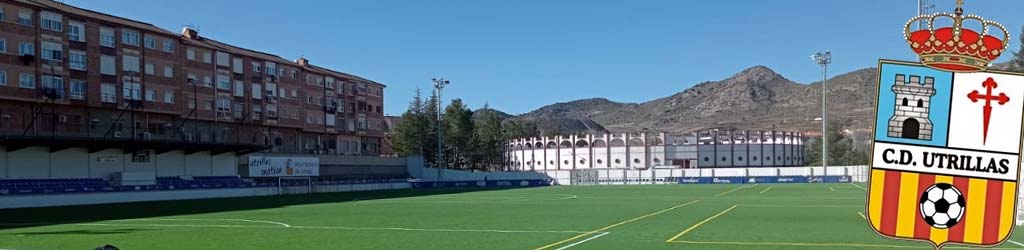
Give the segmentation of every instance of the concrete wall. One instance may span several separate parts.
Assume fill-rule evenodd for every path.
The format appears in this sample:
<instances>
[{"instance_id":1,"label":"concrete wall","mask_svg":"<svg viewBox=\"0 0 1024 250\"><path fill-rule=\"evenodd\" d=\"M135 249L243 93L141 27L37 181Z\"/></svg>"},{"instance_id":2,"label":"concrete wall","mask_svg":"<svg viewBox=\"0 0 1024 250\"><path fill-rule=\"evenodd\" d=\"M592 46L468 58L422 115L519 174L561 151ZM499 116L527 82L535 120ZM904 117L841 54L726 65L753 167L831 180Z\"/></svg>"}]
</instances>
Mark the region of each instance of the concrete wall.
<instances>
[{"instance_id":1,"label":"concrete wall","mask_svg":"<svg viewBox=\"0 0 1024 250\"><path fill-rule=\"evenodd\" d=\"M97 204L151 201L237 197L261 196L278 195L279 191L278 187L256 187L254 188L243 188L200 190L157 191L141 192L116 192L73 194L40 195L30 196L7 196L0 199L0 209L15 208L56 206ZM359 191L405 189L410 188L410 184L406 182L400 183L384 183L316 186L313 191L319 193L326 192L340 192Z\"/></svg>"},{"instance_id":2,"label":"concrete wall","mask_svg":"<svg viewBox=\"0 0 1024 250\"><path fill-rule=\"evenodd\" d=\"M208 152L198 152L187 156L181 151L171 151L160 154L152 153L148 162L132 162L133 153L117 149L107 149L91 153L84 148L70 148L51 153L49 148L43 147L30 147L9 151L4 147L0 147L0 178L98 178L109 179L113 174L122 172L154 176L171 176L190 175L194 176L229 175L237 175L236 171L237 161L236 157L230 153L211 156Z\"/></svg>"},{"instance_id":3,"label":"concrete wall","mask_svg":"<svg viewBox=\"0 0 1024 250\"><path fill-rule=\"evenodd\" d=\"M388 157L366 156L326 155L319 155L320 167L320 176L352 176L354 177L372 175L390 175L395 176L408 174L410 171L407 165L422 165L422 157L417 156L411 157ZM261 153L257 154L242 155L237 157L228 155L233 160L234 168L229 170L233 172L237 172L242 176L248 176L248 156L253 155L291 157L310 157L313 155L293 154L270 154ZM213 161L228 161L220 156L215 156ZM214 172L221 171L230 171L227 169L214 168Z\"/></svg>"}]
</instances>

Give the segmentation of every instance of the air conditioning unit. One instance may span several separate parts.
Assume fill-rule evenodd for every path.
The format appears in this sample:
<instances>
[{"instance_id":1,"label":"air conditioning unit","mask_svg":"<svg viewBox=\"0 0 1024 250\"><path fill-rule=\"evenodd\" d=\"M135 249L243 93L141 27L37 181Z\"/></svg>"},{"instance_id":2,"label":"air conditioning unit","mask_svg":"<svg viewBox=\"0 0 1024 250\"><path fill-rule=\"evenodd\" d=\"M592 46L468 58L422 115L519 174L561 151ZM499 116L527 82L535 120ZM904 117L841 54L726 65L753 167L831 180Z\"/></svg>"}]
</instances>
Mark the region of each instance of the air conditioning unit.
<instances>
[{"instance_id":1,"label":"air conditioning unit","mask_svg":"<svg viewBox=\"0 0 1024 250\"><path fill-rule=\"evenodd\" d=\"M152 134L149 132L143 132L142 135L143 140L151 140L152 138Z\"/></svg>"},{"instance_id":2,"label":"air conditioning unit","mask_svg":"<svg viewBox=\"0 0 1024 250\"><path fill-rule=\"evenodd\" d=\"M195 139L193 135L194 134L189 133L185 133L184 136L184 140L187 141L194 141Z\"/></svg>"},{"instance_id":3,"label":"air conditioning unit","mask_svg":"<svg viewBox=\"0 0 1024 250\"><path fill-rule=\"evenodd\" d=\"M66 123L67 121L67 116L65 115L59 115L58 118L58 122L62 123Z\"/></svg>"},{"instance_id":4,"label":"air conditioning unit","mask_svg":"<svg viewBox=\"0 0 1024 250\"><path fill-rule=\"evenodd\" d=\"M120 138L122 137L122 133L120 131L116 131L114 132L113 133L113 138Z\"/></svg>"}]
</instances>

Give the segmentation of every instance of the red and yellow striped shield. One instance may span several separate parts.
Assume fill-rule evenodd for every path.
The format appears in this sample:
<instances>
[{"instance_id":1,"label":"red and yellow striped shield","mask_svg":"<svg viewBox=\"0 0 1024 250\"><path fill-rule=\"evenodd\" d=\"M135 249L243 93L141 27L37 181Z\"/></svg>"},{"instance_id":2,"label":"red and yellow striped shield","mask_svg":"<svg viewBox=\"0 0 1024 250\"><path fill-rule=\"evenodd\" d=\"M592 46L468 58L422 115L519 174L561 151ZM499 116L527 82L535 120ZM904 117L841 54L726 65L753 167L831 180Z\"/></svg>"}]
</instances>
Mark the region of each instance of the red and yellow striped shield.
<instances>
[{"instance_id":1,"label":"red and yellow striped shield","mask_svg":"<svg viewBox=\"0 0 1024 250\"><path fill-rule=\"evenodd\" d=\"M920 64L882 60L879 66L879 80L867 204L868 221L876 232L886 237L930 242L937 248L947 243L983 246L997 245L1006 240L1013 229L1020 168L1022 124L1024 120L1024 75L999 72L953 73L924 67Z\"/></svg>"}]
</instances>

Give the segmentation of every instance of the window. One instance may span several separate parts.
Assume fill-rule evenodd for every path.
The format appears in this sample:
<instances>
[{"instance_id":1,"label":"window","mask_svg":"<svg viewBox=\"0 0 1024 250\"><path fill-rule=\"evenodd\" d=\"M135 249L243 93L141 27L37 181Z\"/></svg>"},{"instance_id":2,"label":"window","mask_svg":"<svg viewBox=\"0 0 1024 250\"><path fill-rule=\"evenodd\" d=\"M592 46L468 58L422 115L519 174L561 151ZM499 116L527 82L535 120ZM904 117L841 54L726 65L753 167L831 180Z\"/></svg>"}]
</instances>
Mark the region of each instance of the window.
<instances>
[{"instance_id":1,"label":"window","mask_svg":"<svg viewBox=\"0 0 1024 250\"><path fill-rule=\"evenodd\" d=\"M112 56L102 55L100 57L101 68L100 73L106 75L116 75L116 58Z\"/></svg>"},{"instance_id":2,"label":"window","mask_svg":"<svg viewBox=\"0 0 1024 250\"><path fill-rule=\"evenodd\" d=\"M85 25L82 23L71 21L69 24L69 28L68 32L69 40L79 42L85 42Z\"/></svg>"},{"instance_id":3,"label":"window","mask_svg":"<svg viewBox=\"0 0 1024 250\"><path fill-rule=\"evenodd\" d=\"M274 96L274 97L278 96L277 89L277 85L272 83L267 83L266 86L266 95L270 96Z\"/></svg>"},{"instance_id":4,"label":"window","mask_svg":"<svg viewBox=\"0 0 1024 250\"><path fill-rule=\"evenodd\" d=\"M219 89L226 90L230 90L231 88L231 81L229 77L225 75L217 75L217 88Z\"/></svg>"},{"instance_id":5,"label":"window","mask_svg":"<svg viewBox=\"0 0 1024 250\"><path fill-rule=\"evenodd\" d=\"M189 85L193 85L196 84L197 80L197 76L193 73L188 73L187 77L187 81L185 82Z\"/></svg>"},{"instance_id":6,"label":"window","mask_svg":"<svg viewBox=\"0 0 1024 250\"><path fill-rule=\"evenodd\" d=\"M107 103L117 103L117 98L116 87L114 84L104 83L102 84L101 85L101 101Z\"/></svg>"},{"instance_id":7,"label":"window","mask_svg":"<svg viewBox=\"0 0 1024 250\"><path fill-rule=\"evenodd\" d=\"M252 85L252 98L255 99L262 99L263 94L262 91L262 85L254 83Z\"/></svg>"},{"instance_id":8,"label":"window","mask_svg":"<svg viewBox=\"0 0 1024 250\"><path fill-rule=\"evenodd\" d=\"M0 6L0 21L4 21L6 18L5 12L3 6Z\"/></svg>"},{"instance_id":9,"label":"window","mask_svg":"<svg viewBox=\"0 0 1024 250\"><path fill-rule=\"evenodd\" d=\"M141 84L137 83L131 82L126 81L123 85L122 96L123 94L124 99L129 100L142 100L142 91Z\"/></svg>"},{"instance_id":10,"label":"window","mask_svg":"<svg viewBox=\"0 0 1024 250\"><path fill-rule=\"evenodd\" d=\"M297 72L296 70L292 70L291 73L291 78L293 79L297 79Z\"/></svg>"},{"instance_id":11,"label":"window","mask_svg":"<svg viewBox=\"0 0 1024 250\"><path fill-rule=\"evenodd\" d=\"M153 75L155 71L155 65L147 63L146 65L145 63L145 74L149 75Z\"/></svg>"},{"instance_id":12,"label":"window","mask_svg":"<svg viewBox=\"0 0 1024 250\"><path fill-rule=\"evenodd\" d=\"M226 67L230 66L229 63L229 56L226 52L217 51L216 53L217 65Z\"/></svg>"},{"instance_id":13,"label":"window","mask_svg":"<svg viewBox=\"0 0 1024 250\"><path fill-rule=\"evenodd\" d=\"M909 104L909 102L907 98L903 98L902 102L902 106L908 106Z\"/></svg>"},{"instance_id":14,"label":"window","mask_svg":"<svg viewBox=\"0 0 1024 250\"><path fill-rule=\"evenodd\" d=\"M211 55L209 52L203 52L203 62L207 63L211 63L212 62Z\"/></svg>"},{"instance_id":15,"label":"window","mask_svg":"<svg viewBox=\"0 0 1024 250\"><path fill-rule=\"evenodd\" d=\"M918 99L917 101L917 105L916 106L920 108L921 107L923 107L923 101L922 99Z\"/></svg>"},{"instance_id":16,"label":"window","mask_svg":"<svg viewBox=\"0 0 1024 250\"><path fill-rule=\"evenodd\" d=\"M139 36L140 36L139 32L133 30L123 29L122 30L122 43L135 46L139 46Z\"/></svg>"},{"instance_id":17,"label":"window","mask_svg":"<svg viewBox=\"0 0 1024 250\"><path fill-rule=\"evenodd\" d=\"M253 73L254 72L256 72L258 73L262 71L262 65L256 62L252 62L251 64Z\"/></svg>"},{"instance_id":18,"label":"window","mask_svg":"<svg viewBox=\"0 0 1024 250\"><path fill-rule=\"evenodd\" d=\"M33 74L25 73L21 73L20 76L19 83L19 87L24 88L35 88L35 78Z\"/></svg>"},{"instance_id":19,"label":"window","mask_svg":"<svg viewBox=\"0 0 1024 250\"><path fill-rule=\"evenodd\" d=\"M123 56L122 57L122 71L130 72L134 72L136 73L140 72L140 64L139 57L135 56L131 56L125 55Z\"/></svg>"},{"instance_id":20,"label":"window","mask_svg":"<svg viewBox=\"0 0 1024 250\"><path fill-rule=\"evenodd\" d=\"M196 53L194 49L190 48L189 47L186 51L186 56L188 60L193 60L193 62L196 58L194 57L196 56L195 53Z\"/></svg>"},{"instance_id":21,"label":"window","mask_svg":"<svg viewBox=\"0 0 1024 250\"><path fill-rule=\"evenodd\" d=\"M194 99L187 99L187 107L190 109L194 109L196 108L196 104Z\"/></svg>"},{"instance_id":22,"label":"window","mask_svg":"<svg viewBox=\"0 0 1024 250\"><path fill-rule=\"evenodd\" d=\"M228 116L231 110L231 103L229 98L230 97L221 95L217 97L216 104L218 116Z\"/></svg>"},{"instance_id":23,"label":"window","mask_svg":"<svg viewBox=\"0 0 1024 250\"><path fill-rule=\"evenodd\" d=\"M80 80L71 80L70 91L70 98L78 100L85 100L86 95L87 91L87 85L86 81Z\"/></svg>"},{"instance_id":24,"label":"window","mask_svg":"<svg viewBox=\"0 0 1024 250\"><path fill-rule=\"evenodd\" d=\"M2 38L0 38L0 53L5 53L7 52L6 47L6 40Z\"/></svg>"},{"instance_id":25,"label":"window","mask_svg":"<svg viewBox=\"0 0 1024 250\"><path fill-rule=\"evenodd\" d=\"M7 84L7 76L6 71L0 71L0 86L6 86Z\"/></svg>"},{"instance_id":26,"label":"window","mask_svg":"<svg viewBox=\"0 0 1024 250\"><path fill-rule=\"evenodd\" d=\"M63 61L62 45L57 43L43 42L41 43L42 55L42 59L56 61Z\"/></svg>"},{"instance_id":27,"label":"window","mask_svg":"<svg viewBox=\"0 0 1024 250\"><path fill-rule=\"evenodd\" d=\"M64 86L63 88L64 81L62 76L54 75L42 75L42 81L41 85L44 90L51 90L55 91L56 99L62 99L64 95Z\"/></svg>"},{"instance_id":28,"label":"window","mask_svg":"<svg viewBox=\"0 0 1024 250\"><path fill-rule=\"evenodd\" d=\"M297 91L298 90L294 89L292 90L291 91L291 97L293 98L297 98Z\"/></svg>"},{"instance_id":29,"label":"window","mask_svg":"<svg viewBox=\"0 0 1024 250\"><path fill-rule=\"evenodd\" d=\"M272 62L265 62L266 71L269 75L273 75L277 74L278 70L277 72L276 64Z\"/></svg>"},{"instance_id":30,"label":"window","mask_svg":"<svg viewBox=\"0 0 1024 250\"><path fill-rule=\"evenodd\" d=\"M17 22L20 24L28 26L32 26L33 24L32 18L32 14L33 13L29 12L22 11L18 13L18 18Z\"/></svg>"},{"instance_id":31,"label":"window","mask_svg":"<svg viewBox=\"0 0 1024 250\"><path fill-rule=\"evenodd\" d=\"M168 104L172 104L175 103L174 94L175 93L171 90L166 90L165 93L164 98L164 102Z\"/></svg>"},{"instance_id":32,"label":"window","mask_svg":"<svg viewBox=\"0 0 1024 250\"><path fill-rule=\"evenodd\" d=\"M148 101L152 102L153 101L156 99L156 95L155 91L150 89L145 91L145 100Z\"/></svg>"},{"instance_id":33,"label":"window","mask_svg":"<svg viewBox=\"0 0 1024 250\"><path fill-rule=\"evenodd\" d=\"M245 82L236 80L234 83L234 95L240 97L244 97L244 83Z\"/></svg>"},{"instance_id":34,"label":"window","mask_svg":"<svg viewBox=\"0 0 1024 250\"><path fill-rule=\"evenodd\" d=\"M204 76L203 81L203 86L208 87L212 87L212 80L210 76Z\"/></svg>"},{"instance_id":35,"label":"window","mask_svg":"<svg viewBox=\"0 0 1024 250\"><path fill-rule=\"evenodd\" d=\"M60 14L43 11L41 14L41 28L44 29L59 32L63 31L62 28L62 17Z\"/></svg>"},{"instance_id":36,"label":"window","mask_svg":"<svg viewBox=\"0 0 1024 250\"><path fill-rule=\"evenodd\" d=\"M86 70L87 61L85 52L72 50L73 51L69 51L69 69L79 70L83 71Z\"/></svg>"},{"instance_id":37,"label":"window","mask_svg":"<svg viewBox=\"0 0 1024 250\"><path fill-rule=\"evenodd\" d=\"M144 46L147 48L152 49L156 49L156 39L152 37L147 35L148 36L144 36Z\"/></svg>"},{"instance_id":38,"label":"window","mask_svg":"<svg viewBox=\"0 0 1024 250\"><path fill-rule=\"evenodd\" d=\"M163 43L163 51L168 52L173 52L174 50L174 41L172 40L164 40ZM194 60L194 52L192 56Z\"/></svg>"},{"instance_id":39,"label":"window","mask_svg":"<svg viewBox=\"0 0 1024 250\"><path fill-rule=\"evenodd\" d=\"M34 45L33 43L21 42L19 45L19 55L35 55Z\"/></svg>"},{"instance_id":40,"label":"window","mask_svg":"<svg viewBox=\"0 0 1024 250\"><path fill-rule=\"evenodd\" d=\"M232 61L232 71L235 73L242 74L244 73L243 60L240 58L234 58Z\"/></svg>"},{"instance_id":41,"label":"window","mask_svg":"<svg viewBox=\"0 0 1024 250\"><path fill-rule=\"evenodd\" d=\"M164 69L164 77L168 78L172 78L174 74L173 71L173 67L169 66L165 66Z\"/></svg>"},{"instance_id":42,"label":"window","mask_svg":"<svg viewBox=\"0 0 1024 250\"><path fill-rule=\"evenodd\" d=\"M106 47L114 48L115 46L115 37L114 30L111 28L105 27L101 27L100 30L100 45Z\"/></svg>"},{"instance_id":43,"label":"window","mask_svg":"<svg viewBox=\"0 0 1024 250\"><path fill-rule=\"evenodd\" d=\"M252 108L253 112L253 116L252 119L255 120L260 120L262 116L262 107L260 106L253 106Z\"/></svg>"}]
</instances>

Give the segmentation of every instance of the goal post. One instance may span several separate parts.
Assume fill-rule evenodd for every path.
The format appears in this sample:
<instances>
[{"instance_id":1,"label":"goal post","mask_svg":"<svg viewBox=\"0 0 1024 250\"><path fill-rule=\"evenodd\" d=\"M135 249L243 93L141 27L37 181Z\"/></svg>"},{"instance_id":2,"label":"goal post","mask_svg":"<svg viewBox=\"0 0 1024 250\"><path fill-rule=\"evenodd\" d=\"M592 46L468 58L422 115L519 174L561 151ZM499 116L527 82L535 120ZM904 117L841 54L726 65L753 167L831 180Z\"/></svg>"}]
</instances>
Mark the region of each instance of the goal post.
<instances>
[{"instance_id":1,"label":"goal post","mask_svg":"<svg viewBox=\"0 0 1024 250\"><path fill-rule=\"evenodd\" d=\"M304 177L278 177L278 194L281 195L304 194L308 194L313 193L313 181L311 177L306 176Z\"/></svg>"}]
</instances>

